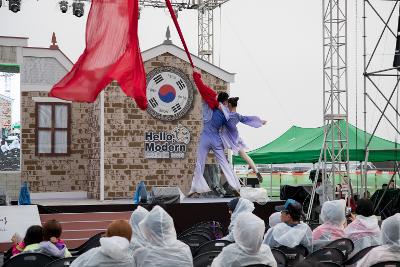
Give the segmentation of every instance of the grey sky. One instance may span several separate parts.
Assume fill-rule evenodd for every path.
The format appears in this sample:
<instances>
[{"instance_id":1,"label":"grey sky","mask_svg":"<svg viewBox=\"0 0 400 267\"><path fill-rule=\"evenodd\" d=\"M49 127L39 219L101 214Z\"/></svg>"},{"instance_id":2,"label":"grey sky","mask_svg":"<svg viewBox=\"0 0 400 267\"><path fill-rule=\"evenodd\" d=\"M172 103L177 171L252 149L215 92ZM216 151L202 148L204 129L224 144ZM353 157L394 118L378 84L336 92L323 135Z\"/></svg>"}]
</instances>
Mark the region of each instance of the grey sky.
<instances>
[{"instance_id":1,"label":"grey sky","mask_svg":"<svg viewBox=\"0 0 400 267\"><path fill-rule=\"evenodd\" d=\"M232 0L221 8L222 16L220 21L220 9L215 10L216 52L215 63L228 71L237 73L236 82L231 85L231 95L240 97L239 113L250 115L259 115L268 121L267 127L255 129L240 125L240 131L249 148L255 148L272 140L281 134L293 124L304 127L314 127L322 125L322 0L295 0L277 1L255 0ZM49 46L52 32L56 32L60 48L75 62L84 48L84 35L88 9L85 9L85 16L81 18L74 17L69 9L68 14L61 14L56 0L24 0L21 12L15 14L3 7L0 11L0 35L29 37L29 46ZM164 39L166 27L170 25L174 43L181 46L167 10L147 8L142 11L139 27L140 43L143 51L161 43ZM355 124L355 2L349 0L349 90L350 122ZM179 19L191 53L197 54L197 11L187 10L179 13ZM362 23L361 19L362 1L358 3L358 72L359 126L363 128L362 119ZM377 134L390 139L394 139L395 133L384 123ZM388 38L382 52L393 54L395 40ZM376 35L381 24L376 20L370 20L369 26L372 33ZM381 59L377 66L391 65L392 56ZM370 111L369 129L377 119L377 113ZM397 24L397 13L392 23Z\"/></svg>"}]
</instances>

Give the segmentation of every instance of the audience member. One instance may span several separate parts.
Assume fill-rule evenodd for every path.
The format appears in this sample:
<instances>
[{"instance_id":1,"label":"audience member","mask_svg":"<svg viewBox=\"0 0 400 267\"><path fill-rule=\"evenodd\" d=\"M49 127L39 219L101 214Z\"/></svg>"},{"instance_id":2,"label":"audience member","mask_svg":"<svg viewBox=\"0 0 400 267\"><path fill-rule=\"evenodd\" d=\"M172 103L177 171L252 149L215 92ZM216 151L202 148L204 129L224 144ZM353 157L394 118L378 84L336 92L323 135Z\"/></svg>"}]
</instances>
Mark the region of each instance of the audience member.
<instances>
[{"instance_id":1,"label":"audience member","mask_svg":"<svg viewBox=\"0 0 400 267\"><path fill-rule=\"evenodd\" d=\"M173 220L167 212L159 206L155 206L143 220L139 224L139 228L147 242L145 247L139 248L134 252L134 256L137 266L138 267L146 267L150 266L155 267L193 267L193 260L190 247L177 239L176 232L174 226Z\"/></svg>"},{"instance_id":2,"label":"audience member","mask_svg":"<svg viewBox=\"0 0 400 267\"><path fill-rule=\"evenodd\" d=\"M312 250L312 232L310 228L306 223L300 222L301 217L303 213L302 209L302 205L296 201L292 199L288 199L285 204L286 205L276 207L276 209L281 211L281 223L276 224L274 227L269 229L265 235L263 243L272 247L286 246L287 247L293 248L299 245L302 245L307 248L310 253Z\"/></svg>"},{"instance_id":3,"label":"audience member","mask_svg":"<svg viewBox=\"0 0 400 267\"><path fill-rule=\"evenodd\" d=\"M9 147L6 141L4 140L3 140L0 142L1 146L0 144L0 150L3 152L1 153L6 153L9 149Z\"/></svg>"},{"instance_id":4,"label":"audience member","mask_svg":"<svg viewBox=\"0 0 400 267\"><path fill-rule=\"evenodd\" d=\"M275 226L277 224L281 222L282 222L281 219L281 212L276 212L272 214L269 218L269 227L271 228Z\"/></svg>"},{"instance_id":5,"label":"audience member","mask_svg":"<svg viewBox=\"0 0 400 267\"><path fill-rule=\"evenodd\" d=\"M130 249L129 248L130 241L132 237L132 229L128 222L124 220L116 220L109 225L106 232L106 237L100 238L100 247L94 248L79 256L71 265L71 267L134 267L136 266Z\"/></svg>"},{"instance_id":6,"label":"audience member","mask_svg":"<svg viewBox=\"0 0 400 267\"><path fill-rule=\"evenodd\" d=\"M319 198L320 205L324 205L322 204L332 199L334 187L330 181L330 179L325 179L324 183L322 180L322 176L320 177L318 177L316 186L315 193L318 194Z\"/></svg>"},{"instance_id":7,"label":"audience member","mask_svg":"<svg viewBox=\"0 0 400 267\"><path fill-rule=\"evenodd\" d=\"M28 228L25 235L23 242L19 244L19 246L22 250L24 252L36 252L40 250L40 244L43 240L43 231L41 226L37 225L33 225ZM14 252L13 255L15 255Z\"/></svg>"},{"instance_id":8,"label":"audience member","mask_svg":"<svg viewBox=\"0 0 400 267\"><path fill-rule=\"evenodd\" d=\"M229 226L228 229L229 232L227 236L223 237L222 240L227 240L232 242L236 241L234 240L233 229L235 224L238 216L242 213L245 212L253 212L254 208L254 204L250 201L246 199L242 198L236 198L227 203L230 215L231 213L231 221Z\"/></svg>"},{"instance_id":9,"label":"audience member","mask_svg":"<svg viewBox=\"0 0 400 267\"><path fill-rule=\"evenodd\" d=\"M346 205L345 200L336 200L332 201L327 201L323 204L320 217L323 223L323 224L319 226L312 232L313 246L314 250L318 249L337 239L344 237L344 228L346 221L345 213Z\"/></svg>"},{"instance_id":10,"label":"audience member","mask_svg":"<svg viewBox=\"0 0 400 267\"><path fill-rule=\"evenodd\" d=\"M373 214L374 209L372 201L368 199L361 199L357 201L357 206L355 211L357 215L355 219L344 229L345 237L351 239L354 244L354 249L352 253L354 254L363 249L367 247L380 245L381 235L381 231L378 224L378 220Z\"/></svg>"},{"instance_id":11,"label":"audience member","mask_svg":"<svg viewBox=\"0 0 400 267\"><path fill-rule=\"evenodd\" d=\"M395 184L394 180L391 180L389 183L388 188L391 189L397 189L398 188Z\"/></svg>"},{"instance_id":12,"label":"audience member","mask_svg":"<svg viewBox=\"0 0 400 267\"><path fill-rule=\"evenodd\" d=\"M243 266L259 264L263 264L272 267L276 267L277 265L269 246L262 244L265 227L265 222L250 212L241 212L236 219L236 224L234 225L233 232L234 238L236 242L223 248L222 252L215 258L211 266L212 267L220 267Z\"/></svg>"},{"instance_id":13,"label":"audience member","mask_svg":"<svg viewBox=\"0 0 400 267\"><path fill-rule=\"evenodd\" d=\"M132 251L136 250L138 248L145 246L146 241L139 227L139 223L147 216L149 212L144 208L140 206L138 206L132 214L130 220L130 224L132 228L132 233L134 237L131 241L129 246Z\"/></svg>"},{"instance_id":14,"label":"audience member","mask_svg":"<svg viewBox=\"0 0 400 267\"><path fill-rule=\"evenodd\" d=\"M43 240L40 245L41 252L55 257L71 257L71 253L68 250L63 240L60 238L62 233L62 229L61 225L58 221L54 220L49 220L44 224L43 229Z\"/></svg>"},{"instance_id":15,"label":"audience member","mask_svg":"<svg viewBox=\"0 0 400 267\"><path fill-rule=\"evenodd\" d=\"M13 245L12 246L12 256L14 256L22 252L25 247L24 243L21 241L23 241L21 236L17 233L16 233L12 236L11 240Z\"/></svg>"},{"instance_id":16,"label":"audience member","mask_svg":"<svg viewBox=\"0 0 400 267\"><path fill-rule=\"evenodd\" d=\"M357 263L357 267L368 267L380 262L389 261L400 261L400 213L398 213L384 220L382 224L382 235L381 240L383 245L374 248L363 258Z\"/></svg>"}]
</instances>

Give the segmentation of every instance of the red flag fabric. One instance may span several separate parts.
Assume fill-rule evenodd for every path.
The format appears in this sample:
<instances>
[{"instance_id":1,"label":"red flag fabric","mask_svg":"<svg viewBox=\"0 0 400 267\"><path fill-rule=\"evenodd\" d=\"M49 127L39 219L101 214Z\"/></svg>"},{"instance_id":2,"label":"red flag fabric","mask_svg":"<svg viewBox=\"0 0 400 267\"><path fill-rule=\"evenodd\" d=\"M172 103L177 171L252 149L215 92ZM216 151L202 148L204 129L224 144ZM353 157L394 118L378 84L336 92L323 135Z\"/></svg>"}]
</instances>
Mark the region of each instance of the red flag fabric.
<instances>
[{"instance_id":1,"label":"red flag fabric","mask_svg":"<svg viewBox=\"0 0 400 267\"><path fill-rule=\"evenodd\" d=\"M104 0L93 0L86 25L86 48L70 72L50 90L49 96L80 102L94 102L101 91L113 80L117 80L125 94L133 98L139 107L143 110L147 108L146 88L146 77L139 46L138 33L138 19L139 9L138 0L120 0L116 1Z\"/></svg>"},{"instance_id":2,"label":"red flag fabric","mask_svg":"<svg viewBox=\"0 0 400 267\"><path fill-rule=\"evenodd\" d=\"M212 89L204 84L201 78L201 74L197 72L193 72L193 78L199 92L203 99L211 109L216 109L220 106L219 105L217 98L217 93Z\"/></svg>"}]
</instances>

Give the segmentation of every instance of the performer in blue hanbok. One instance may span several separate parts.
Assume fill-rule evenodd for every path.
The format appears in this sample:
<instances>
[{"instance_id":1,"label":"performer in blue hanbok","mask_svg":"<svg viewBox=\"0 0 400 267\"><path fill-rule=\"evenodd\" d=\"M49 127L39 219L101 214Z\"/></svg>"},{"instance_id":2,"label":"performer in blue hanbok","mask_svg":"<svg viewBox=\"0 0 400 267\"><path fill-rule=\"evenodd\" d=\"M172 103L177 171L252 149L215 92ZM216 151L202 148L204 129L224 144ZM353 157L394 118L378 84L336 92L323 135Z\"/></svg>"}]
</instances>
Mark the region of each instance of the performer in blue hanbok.
<instances>
[{"instance_id":1,"label":"performer in blue hanbok","mask_svg":"<svg viewBox=\"0 0 400 267\"><path fill-rule=\"evenodd\" d=\"M231 187L235 190L234 194L239 195L240 183L226 157L224 151L224 147L220 135L221 127L227 123L227 118L228 114L223 112L223 103L227 104L227 101L229 97L227 93L220 93L217 98L215 91L205 85L201 79L201 75L195 71L193 74L194 81L203 99L203 128L200 137L198 148L197 160L189 196L191 196L197 193L203 193L211 191L203 175L208 152L211 150L213 151L217 161L227 180Z\"/></svg>"}]
</instances>

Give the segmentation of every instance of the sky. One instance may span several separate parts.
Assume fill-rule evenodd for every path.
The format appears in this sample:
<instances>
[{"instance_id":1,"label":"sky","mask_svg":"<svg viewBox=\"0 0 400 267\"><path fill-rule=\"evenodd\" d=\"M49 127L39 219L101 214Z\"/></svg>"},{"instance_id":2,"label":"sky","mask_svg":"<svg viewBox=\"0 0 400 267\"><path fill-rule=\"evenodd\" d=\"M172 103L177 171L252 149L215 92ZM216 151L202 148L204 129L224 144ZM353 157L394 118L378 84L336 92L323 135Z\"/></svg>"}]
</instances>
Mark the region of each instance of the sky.
<instances>
[{"instance_id":1,"label":"sky","mask_svg":"<svg viewBox=\"0 0 400 267\"><path fill-rule=\"evenodd\" d=\"M242 137L251 149L264 145L280 135L294 124L303 127L317 127L323 124L322 111L323 106L322 89L322 0L296 0L276 1L254 0L231 0L220 8L215 9L215 64L230 72L236 73L236 80L231 86L231 95L240 97L238 111L244 115L257 115L268 121L266 126L256 129L245 126L238 126ZM20 36L29 37L29 46L48 47L50 43L52 32L56 33L59 47L74 63L84 49L84 38L88 7L85 8L85 17L77 18L70 11L63 15L59 10L58 1L50 0L23 0L21 12L14 14L3 6L0 10L0 36ZM358 126L363 128L362 28L362 1L348 1L348 62L349 122L356 125L356 92L358 104ZM173 43L181 47L176 31L167 10L147 7L142 10L139 25L139 36L141 49L145 50L160 44L165 38L166 27L170 25ZM185 10L179 13L179 20L190 51L197 54L197 10ZM372 63L372 67L381 68L392 64L395 42L394 38L385 36L382 48L377 49L381 54L376 62ZM369 12L367 45L371 50L383 24ZM397 135L387 122L378 128L377 134L393 141ZM372 104L368 104L367 109L368 122L367 130L372 130L379 117ZM390 10L389 1L374 1L386 15ZM385 88L388 95L393 82L380 79L376 83ZM375 91L370 91L379 104L384 105ZM398 8L390 25L397 25Z\"/></svg>"}]
</instances>

